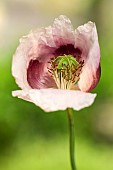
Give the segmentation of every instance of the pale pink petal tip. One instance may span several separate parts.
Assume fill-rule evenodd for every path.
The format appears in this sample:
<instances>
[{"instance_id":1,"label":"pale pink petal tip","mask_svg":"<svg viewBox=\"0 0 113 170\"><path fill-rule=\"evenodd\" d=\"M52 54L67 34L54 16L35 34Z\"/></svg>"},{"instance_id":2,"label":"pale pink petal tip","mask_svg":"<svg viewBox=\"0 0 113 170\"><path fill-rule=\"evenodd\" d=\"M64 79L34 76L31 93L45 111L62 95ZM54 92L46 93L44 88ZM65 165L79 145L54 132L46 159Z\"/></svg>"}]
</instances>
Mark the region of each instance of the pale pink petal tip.
<instances>
[{"instance_id":1,"label":"pale pink petal tip","mask_svg":"<svg viewBox=\"0 0 113 170\"><path fill-rule=\"evenodd\" d=\"M85 54L86 58L85 60L85 64L82 70L82 72L80 76L79 86L80 90L87 92L88 92L95 88L99 81L101 72L100 65L100 49L98 39L97 29L96 28L95 23L89 22L88 23L84 25L77 28L78 37L82 39L81 41L82 43L79 45L81 45L81 47L83 42L83 51L83 55ZM85 58L84 57L84 56L81 57Z\"/></svg>"},{"instance_id":2,"label":"pale pink petal tip","mask_svg":"<svg viewBox=\"0 0 113 170\"><path fill-rule=\"evenodd\" d=\"M77 111L89 106L92 105L96 96L96 94L86 93L81 91L75 90L77 91L72 90L68 90L50 89L44 89L36 90L38 89L33 89L31 90L25 91L23 90L13 91L12 95L15 97L17 97L31 102L35 104L41 108L45 111L48 112L60 110L65 110L67 108L72 108Z\"/></svg>"}]
</instances>

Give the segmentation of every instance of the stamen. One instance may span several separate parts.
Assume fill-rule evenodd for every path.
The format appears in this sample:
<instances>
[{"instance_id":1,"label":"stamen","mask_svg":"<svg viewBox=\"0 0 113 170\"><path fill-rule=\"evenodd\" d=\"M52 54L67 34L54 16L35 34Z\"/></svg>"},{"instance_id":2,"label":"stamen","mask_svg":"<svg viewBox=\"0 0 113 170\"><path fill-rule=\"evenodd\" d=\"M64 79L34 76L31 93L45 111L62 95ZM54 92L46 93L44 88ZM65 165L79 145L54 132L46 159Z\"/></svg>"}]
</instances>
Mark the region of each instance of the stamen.
<instances>
[{"instance_id":1,"label":"stamen","mask_svg":"<svg viewBox=\"0 0 113 170\"><path fill-rule=\"evenodd\" d=\"M56 58L51 58L51 59L48 63L50 64L50 68L48 68L48 71L54 79L58 88L63 89L71 89L72 85L76 85L78 82L80 78L80 74L82 70L82 68L84 65L84 60L79 62L71 55L62 55L64 56L59 56Z\"/></svg>"}]
</instances>

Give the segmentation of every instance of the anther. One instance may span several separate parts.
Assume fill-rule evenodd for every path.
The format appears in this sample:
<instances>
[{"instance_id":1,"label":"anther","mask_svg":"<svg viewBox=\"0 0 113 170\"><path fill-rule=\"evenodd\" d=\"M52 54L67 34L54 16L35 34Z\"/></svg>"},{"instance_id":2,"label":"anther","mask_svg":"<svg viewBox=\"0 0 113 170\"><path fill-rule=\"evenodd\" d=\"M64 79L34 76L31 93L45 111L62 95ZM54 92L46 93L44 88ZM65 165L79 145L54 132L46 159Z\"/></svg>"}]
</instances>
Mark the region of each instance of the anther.
<instances>
[{"instance_id":1,"label":"anther","mask_svg":"<svg viewBox=\"0 0 113 170\"><path fill-rule=\"evenodd\" d=\"M49 62L48 62L50 65L50 69L49 67L47 68L49 73L50 73L50 74L54 79L58 87L58 88L69 89L70 89L71 84L77 84L80 78L80 73L81 75L82 68L84 65L84 59L83 61L79 61L79 62L71 55L66 55L62 56L58 56L57 58L51 58Z\"/></svg>"}]
</instances>

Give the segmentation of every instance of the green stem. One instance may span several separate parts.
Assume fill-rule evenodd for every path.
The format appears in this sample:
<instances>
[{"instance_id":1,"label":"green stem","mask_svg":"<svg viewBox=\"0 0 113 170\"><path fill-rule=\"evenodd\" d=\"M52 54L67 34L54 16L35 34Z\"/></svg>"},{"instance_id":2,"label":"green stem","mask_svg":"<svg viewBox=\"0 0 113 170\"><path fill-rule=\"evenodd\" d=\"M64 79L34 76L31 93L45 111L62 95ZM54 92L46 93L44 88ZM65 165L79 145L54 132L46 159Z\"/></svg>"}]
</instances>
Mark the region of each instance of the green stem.
<instances>
[{"instance_id":1,"label":"green stem","mask_svg":"<svg viewBox=\"0 0 113 170\"><path fill-rule=\"evenodd\" d=\"M70 158L71 166L72 170L77 170L76 167L74 157L74 153L75 139L75 133L74 120L73 109L71 108L67 108L68 117L69 125L70 139Z\"/></svg>"}]
</instances>

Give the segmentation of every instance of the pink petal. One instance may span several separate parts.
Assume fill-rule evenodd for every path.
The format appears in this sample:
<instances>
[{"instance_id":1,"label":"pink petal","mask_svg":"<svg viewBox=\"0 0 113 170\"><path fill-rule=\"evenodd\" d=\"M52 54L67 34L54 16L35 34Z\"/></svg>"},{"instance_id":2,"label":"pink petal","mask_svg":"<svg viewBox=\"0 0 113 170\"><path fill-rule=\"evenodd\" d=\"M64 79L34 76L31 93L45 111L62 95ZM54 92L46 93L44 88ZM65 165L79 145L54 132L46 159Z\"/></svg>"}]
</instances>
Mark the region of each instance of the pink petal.
<instances>
[{"instance_id":1,"label":"pink petal","mask_svg":"<svg viewBox=\"0 0 113 170\"><path fill-rule=\"evenodd\" d=\"M30 32L27 36L23 37L20 41L20 44L16 51L16 52L13 57L12 68L12 73L16 80L16 82L19 86L20 88L25 89L31 89L31 87L28 82L27 79L27 71L29 64L31 60L35 60L37 59L40 63L44 62L43 63L47 62L49 54L51 57L53 56L52 51L52 49L48 47L43 48L43 43L42 38L43 40L43 35L42 35L44 30L42 29L43 30L39 30L32 32ZM43 83L47 84L49 82L48 77L46 74L45 81L47 80L48 81ZM50 87L48 84L47 87ZM41 42L42 44L42 45L40 44ZM43 73L42 74L43 76Z\"/></svg>"},{"instance_id":2,"label":"pink petal","mask_svg":"<svg viewBox=\"0 0 113 170\"><path fill-rule=\"evenodd\" d=\"M31 32L29 35L25 36L20 39L20 43L16 51L16 52L13 57L12 68L12 73L16 80L16 82L19 86L20 87L23 89L29 89L31 88L28 83L27 80L27 68L30 60L34 58L36 58L37 52L36 40Z\"/></svg>"},{"instance_id":3,"label":"pink petal","mask_svg":"<svg viewBox=\"0 0 113 170\"><path fill-rule=\"evenodd\" d=\"M41 63L37 60L31 60L28 67L27 72L27 80L29 84L33 89L48 88L55 88L56 86L54 79L50 76L48 71L47 70L47 64Z\"/></svg>"},{"instance_id":4,"label":"pink petal","mask_svg":"<svg viewBox=\"0 0 113 170\"><path fill-rule=\"evenodd\" d=\"M69 108L73 108L75 110L79 110L89 106L93 103L96 96L96 94L87 93L76 90L68 90L50 89L43 89L39 90L37 89L33 89L31 90L26 90L28 91L22 90L14 91L13 94L13 96L18 96L16 97L21 98L28 101L32 102L43 109L43 110L47 112L60 110L64 110L69 107Z\"/></svg>"},{"instance_id":5,"label":"pink petal","mask_svg":"<svg viewBox=\"0 0 113 170\"><path fill-rule=\"evenodd\" d=\"M77 42L74 43L76 43L78 47L81 46L80 48L83 48L82 56L80 57L85 60L85 64L82 70L82 72L80 76L80 80L78 84L80 89L81 90L87 92L92 90L97 84L100 78L100 50L98 40L97 32L95 24L91 22L88 22L88 23L84 25L77 28L76 35L78 38Z\"/></svg>"},{"instance_id":6,"label":"pink petal","mask_svg":"<svg viewBox=\"0 0 113 170\"><path fill-rule=\"evenodd\" d=\"M70 20L66 16L62 15L61 15L57 18L56 18L53 24L52 31L53 36L54 40L55 43L57 48L63 45L70 44L74 44L74 40L75 40L74 36L74 32L73 27Z\"/></svg>"}]
</instances>

